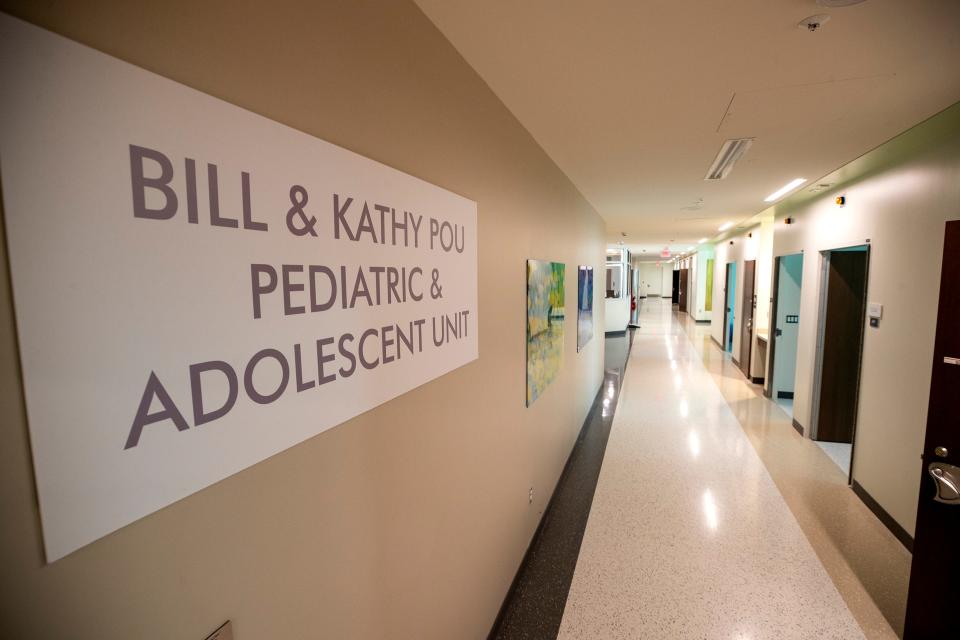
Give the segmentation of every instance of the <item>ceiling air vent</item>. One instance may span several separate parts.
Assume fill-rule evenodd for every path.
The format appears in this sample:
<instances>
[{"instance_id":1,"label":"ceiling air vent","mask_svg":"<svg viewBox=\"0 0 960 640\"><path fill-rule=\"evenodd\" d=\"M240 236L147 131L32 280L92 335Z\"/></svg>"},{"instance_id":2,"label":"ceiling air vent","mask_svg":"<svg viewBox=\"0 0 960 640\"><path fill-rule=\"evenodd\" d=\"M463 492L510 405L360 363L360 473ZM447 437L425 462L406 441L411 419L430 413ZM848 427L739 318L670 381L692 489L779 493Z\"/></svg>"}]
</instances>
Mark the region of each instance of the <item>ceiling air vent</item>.
<instances>
[{"instance_id":1,"label":"ceiling air vent","mask_svg":"<svg viewBox=\"0 0 960 640\"><path fill-rule=\"evenodd\" d=\"M728 139L721 147L717 155L703 180L720 180L726 178L732 170L735 164L753 143L753 138Z\"/></svg>"}]
</instances>

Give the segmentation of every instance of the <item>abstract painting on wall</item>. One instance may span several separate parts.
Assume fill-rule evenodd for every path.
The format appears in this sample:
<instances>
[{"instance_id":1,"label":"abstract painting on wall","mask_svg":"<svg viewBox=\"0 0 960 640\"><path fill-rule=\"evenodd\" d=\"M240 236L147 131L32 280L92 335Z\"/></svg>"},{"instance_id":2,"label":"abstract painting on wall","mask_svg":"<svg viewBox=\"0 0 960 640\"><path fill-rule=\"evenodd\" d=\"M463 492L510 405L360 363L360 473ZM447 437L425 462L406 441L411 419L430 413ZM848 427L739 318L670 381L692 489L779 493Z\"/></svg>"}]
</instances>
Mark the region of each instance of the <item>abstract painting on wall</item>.
<instances>
[{"instance_id":1,"label":"abstract painting on wall","mask_svg":"<svg viewBox=\"0 0 960 640\"><path fill-rule=\"evenodd\" d=\"M562 365L563 353L565 292L564 287L565 264L535 260L527 260L527 268L526 375L526 406L531 406L557 376Z\"/></svg>"},{"instance_id":2,"label":"abstract painting on wall","mask_svg":"<svg viewBox=\"0 0 960 640\"><path fill-rule=\"evenodd\" d=\"M580 265L578 269L578 297L577 301L578 307L577 324L577 348L578 352L589 342L593 335L593 267Z\"/></svg>"},{"instance_id":3,"label":"abstract painting on wall","mask_svg":"<svg viewBox=\"0 0 960 640\"><path fill-rule=\"evenodd\" d=\"M706 273L705 278L706 282L705 291L705 311L712 311L713 286L714 274L714 259L708 258L706 262Z\"/></svg>"}]
</instances>

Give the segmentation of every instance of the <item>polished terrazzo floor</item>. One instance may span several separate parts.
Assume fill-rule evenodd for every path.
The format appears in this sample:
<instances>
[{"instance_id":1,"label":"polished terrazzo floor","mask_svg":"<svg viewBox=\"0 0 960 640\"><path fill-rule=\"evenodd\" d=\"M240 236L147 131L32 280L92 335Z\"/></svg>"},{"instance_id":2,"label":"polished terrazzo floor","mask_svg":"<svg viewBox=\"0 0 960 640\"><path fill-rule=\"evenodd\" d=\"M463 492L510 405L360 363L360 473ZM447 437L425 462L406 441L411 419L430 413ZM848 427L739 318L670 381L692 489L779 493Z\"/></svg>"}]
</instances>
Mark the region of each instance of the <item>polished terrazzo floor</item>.
<instances>
[{"instance_id":1,"label":"polished terrazzo floor","mask_svg":"<svg viewBox=\"0 0 960 640\"><path fill-rule=\"evenodd\" d=\"M820 559L791 510L708 367L701 342L707 328L683 327L667 300L644 303L625 379L559 634L559 638L715 638L756 640L762 638L864 638L861 627L870 628L869 637L894 637L875 608L859 624ZM839 470L820 450L810 443L841 481Z\"/></svg>"},{"instance_id":2,"label":"polished terrazzo floor","mask_svg":"<svg viewBox=\"0 0 960 640\"><path fill-rule=\"evenodd\" d=\"M816 441L816 444L823 450L845 475L849 475L850 462L852 451L852 444Z\"/></svg>"}]
</instances>

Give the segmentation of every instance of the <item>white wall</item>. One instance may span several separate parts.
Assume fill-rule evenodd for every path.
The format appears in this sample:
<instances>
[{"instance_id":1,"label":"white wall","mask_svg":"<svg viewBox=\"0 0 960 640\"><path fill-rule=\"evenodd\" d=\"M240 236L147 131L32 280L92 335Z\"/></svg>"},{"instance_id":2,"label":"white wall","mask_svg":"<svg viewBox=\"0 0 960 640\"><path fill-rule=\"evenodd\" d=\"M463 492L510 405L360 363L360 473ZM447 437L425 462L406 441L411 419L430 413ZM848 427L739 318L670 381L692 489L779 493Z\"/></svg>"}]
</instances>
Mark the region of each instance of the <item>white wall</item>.
<instances>
[{"instance_id":1,"label":"white wall","mask_svg":"<svg viewBox=\"0 0 960 640\"><path fill-rule=\"evenodd\" d=\"M691 261L693 267L691 283L693 291L689 297L689 313L695 320L700 322L711 321L713 316L711 311L706 310L707 284L707 266L708 260L715 260L715 251L713 245L705 245L700 247ZM714 269L717 266L714 261Z\"/></svg>"},{"instance_id":2,"label":"white wall","mask_svg":"<svg viewBox=\"0 0 960 640\"><path fill-rule=\"evenodd\" d=\"M945 221L960 218L960 104L950 109L856 161L870 167L866 177L791 209L785 207L778 213L774 243L775 255L805 252L794 410L796 419L807 428L810 423L819 290L820 251L870 242L871 250L867 300L885 305L879 328L865 328L853 478L911 535L914 530L930 384ZM847 195L846 207L834 205L835 195ZM796 218L796 224L784 225L786 214Z\"/></svg>"},{"instance_id":3,"label":"white wall","mask_svg":"<svg viewBox=\"0 0 960 640\"><path fill-rule=\"evenodd\" d=\"M661 268L661 295L668 298L672 297L672 281L673 265L667 264Z\"/></svg>"},{"instance_id":4,"label":"white wall","mask_svg":"<svg viewBox=\"0 0 960 640\"><path fill-rule=\"evenodd\" d=\"M637 264L639 275L639 292L641 296L661 296L663 291L662 286L664 268L656 263L648 262L641 262Z\"/></svg>"},{"instance_id":5,"label":"white wall","mask_svg":"<svg viewBox=\"0 0 960 640\"><path fill-rule=\"evenodd\" d=\"M758 253L756 267L756 298L757 302L754 320L754 347L752 351L751 376L755 378L765 378L767 374L767 364L766 357L769 353L769 344L763 353L757 348L759 343L756 337L762 334L767 335L769 340L772 297L772 274L773 266L774 222L772 214L762 221L758 231L759 235Z\"/></svg>"}]
</instances>

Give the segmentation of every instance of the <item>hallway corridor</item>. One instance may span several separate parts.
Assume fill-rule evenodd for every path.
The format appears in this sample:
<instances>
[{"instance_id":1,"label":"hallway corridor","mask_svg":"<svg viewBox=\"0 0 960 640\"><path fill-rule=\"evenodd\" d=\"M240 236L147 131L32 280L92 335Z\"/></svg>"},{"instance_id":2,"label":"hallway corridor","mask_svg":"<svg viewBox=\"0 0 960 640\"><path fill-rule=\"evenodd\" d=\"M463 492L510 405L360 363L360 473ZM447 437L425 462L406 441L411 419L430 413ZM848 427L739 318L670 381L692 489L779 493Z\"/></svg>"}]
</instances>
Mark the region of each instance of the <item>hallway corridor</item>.
<instances>
[{"instance_id":1,"label":"hallway corridor","mask_svg":"<svg viewBox=\"0 0 960 640\"><path fill-rule=\"evenodd\" d=\"M559 638L858 638L882 638L896 637L857 577L849 581L842 596L834 582L857 568L847 567L828 573L815 550L767 468L715 378L714 366L723 356L706 338L709 328L696 325L672 310L669 300L652 298L643 304L605 457L560 630ZM793 446L818 457L808 466L817 483L830 485L830 491L850 493L839 470L811 441L800 438L774 404L760 397L753 400L767 404L767 416L778 414L784 423L777 425ZM864 510L852 503L838 506L853 529L869 528L868 536L879 536L881 552L909 564L909 554ZM750 386L730 368L726 375L749 392Z\"/></svg>"}]
</instances>

